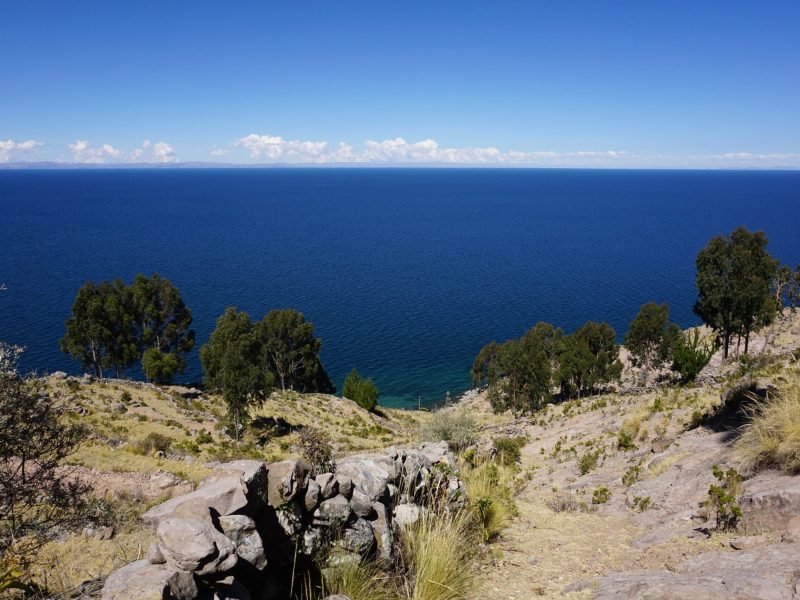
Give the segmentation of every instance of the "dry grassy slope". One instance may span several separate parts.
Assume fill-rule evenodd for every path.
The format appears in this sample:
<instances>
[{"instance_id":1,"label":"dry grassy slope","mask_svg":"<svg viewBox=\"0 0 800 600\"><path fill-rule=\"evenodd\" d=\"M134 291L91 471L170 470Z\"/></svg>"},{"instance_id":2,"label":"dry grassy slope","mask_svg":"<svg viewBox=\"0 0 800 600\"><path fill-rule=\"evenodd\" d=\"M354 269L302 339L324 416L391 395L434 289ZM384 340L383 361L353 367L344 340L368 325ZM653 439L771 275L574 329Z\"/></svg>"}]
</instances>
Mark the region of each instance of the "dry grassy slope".
<instances>
[{"instance_id":1,"label":"dry grassy slope","mask_svg":"<svg viewBox=\"0 0 800 600\"><path fill-rule=\"evenodd\" d=\"M87 426L90 436L69 460L77 476L92 483L97 497L110 499L119 512L114 518L117 523L115 536L108 541L80 534L49 543L39 554L36 575L54 591L73 589L83 581L105 576L115 568L144 557L153 535L151 530L139 523L137 516L166 497L189 491L211 471L208 462L236 457L230 438L223 431L224 404L219 397L175 386L157 387L122 380L92 381L51 377L45 382L51 391L63 398L68 409L67 419ZM326 395L277 392L253 413L256 434L246 436L246 456L273 461L298 455L296 428L309 425L324 431L332 440L338 454L407 443L415 440L419 426L430 414L381 408L377 414L365 411L349 400ZM169 438L171 447L164 456L139 450L140 443L152 432Z\"/></svg>"},{"instance_id":2,"label":"dry grassy slope","mask_svg":"<svg viewBox=\"0 0 800 600\"><path fill-rule=\"evenodd\" d=\"M706 414L721 402L720 394L741 376L736 365L715 359L703 379L708 382L695 388L653 390L644 393L610 394L550 407L533 419L517 420L492 415L484 394L475 394L467 400L469 413L477 415L485 436L523 431L529 440L522 450L522 465L530 481L517 499L519 514L484 561L476 598L592 598L592 584L601 574L632 569L672 570L687 557L711 550L731 551L729 534L705 535L697 530L707 525L703 505L710 484L715 482L711 472L712 465L739 467L740 461L731 444L730 431L703 426L692 427L693 413ZM797 362L786 353L800 346L800 315L787 315L769 335L780 341L769 346L783 356L752 373L778 383L800 376ZM617 435L623 429L633 434L636 449L620 450ZM578 510L555 512L549 504L557 497L570 499ZM612 493L609 502L592 505L593 490L604 486ZM622 482L624 473L637 474L630 486ZM638 511L636 499L648 499L646 511ZM767 542L777 541L781 534L766 531ZM764 346L761 337L752 341L757 352Z\"/></svg>"}]
</instances>

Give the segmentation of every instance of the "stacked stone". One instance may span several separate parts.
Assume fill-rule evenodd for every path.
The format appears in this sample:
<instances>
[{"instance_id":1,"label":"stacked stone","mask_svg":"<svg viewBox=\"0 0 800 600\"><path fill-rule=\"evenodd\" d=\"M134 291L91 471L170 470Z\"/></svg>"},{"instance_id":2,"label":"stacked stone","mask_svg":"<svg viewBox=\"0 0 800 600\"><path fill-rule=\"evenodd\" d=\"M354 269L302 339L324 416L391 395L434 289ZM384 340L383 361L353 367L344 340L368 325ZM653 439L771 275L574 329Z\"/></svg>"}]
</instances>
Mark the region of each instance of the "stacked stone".
<instances>
[{"instance_id":1,"label":"stacked stone","mask_svg":"<svg viewBox=\"0 0 800 600\"><path fill-rule=\"evenodd\" d=\"M157 540L146 559L132 563L109 575L102 592L103 600L148 600L152 598L182 600L269 600L286 597L286 590L280 586L298 558L315 556L330 541L328 561L332 564L362 560L367 557L393 558L394 539L398 528L414 522L434 501L446 510L463 506L467 496L458 476L455 461L444 442L351 456L341 459L334 473L312 474L304 460L290 460L269 464L249 459L220 464L196 491L172 499L147 511L141 518L155 528Z\"/></svg>"}]
</instances>

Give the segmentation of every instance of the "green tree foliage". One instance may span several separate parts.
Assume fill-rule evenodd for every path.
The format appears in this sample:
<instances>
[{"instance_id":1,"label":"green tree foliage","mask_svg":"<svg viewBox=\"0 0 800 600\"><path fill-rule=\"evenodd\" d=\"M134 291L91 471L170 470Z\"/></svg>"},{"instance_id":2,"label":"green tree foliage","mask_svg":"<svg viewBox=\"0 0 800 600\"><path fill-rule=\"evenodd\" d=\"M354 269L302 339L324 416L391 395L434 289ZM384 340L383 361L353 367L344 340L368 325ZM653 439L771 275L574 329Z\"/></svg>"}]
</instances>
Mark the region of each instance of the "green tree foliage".
<instances>
[{"instance_id":1,"label":"green tree foliage","mask_svg":"<svg viewBox=\"0 0 800 600\"><path fill-rule=\"evenodd\" d=\"M361 377L354 367L347 376L344 382L342 390L342 396L356 402L362 408L371 411L377 407L379 395L379 391L377 387L371 379Z\"/></svg>"},{"instance_id":2,"label":"green tree foliage","mask_svg":"<svg viewBox=\"0 0 800 600\"><path fill-rule=\"evenodd\" d=\"M321 340L314 337L312 323L305 321L303 314L293 309L271 310L256 327L261 342L263 355L269 370L274 373L282 389L288 389L306 392L313 391L333 393L335 389L323 367L319 358L322 344Z\"/></svg>"},{"instance_id":3,"label":"green tree foliage","mask_svg":"<svg viewBox=\"0 0 800 600\"><path fill-rule=\"evenodd\" d=\"M641 306L639 312L630 324L624 339L625 346L631 354L634 365L643 367L643 381L646 385L648 370L659 367L665 363L670 357L673 344L679 334L677 327L669 322L669 308L667 304L658 304L654 302L650 302Z\"/></svg>"},{"instance_id":4,"label":"green tree foliage","mask_svg":"<svg viewBox=\"0 0 800 600\"><path fill-rule=\"evenodd\" d=\"M778 263L766 250L768 240L763 232L752 233L741 226L727 237L721 236L713 238L699 253L696 259L698 298L694 308L695 313L717 333L724 349L724 356L728 358L730 343L733 337L744 338L744 353L748 351L750 333L772 322L778 308L775 299L773 287L777 273Z\"/></svg>"},{"instance_id":5,"label":"green tree foliage","mask_svg":"<svg viewBox=\"0 0 800 600\"><path fill-rule=\"evenodd\" d=\"M559 365L557 377L562 394L569 397L586 395L594 392L607 383L619 379L622 371L622 364L618 359L619 347L616 343L616 333L608 323L597 323L589 321L574 333L564 337L560 346L558 356Z\"/></svg>"},{"instance_id":6,"label":"green tree foliage","mask_svg":"<svg viewBox=\"0 0 800 600\"><path fill-rule=\"evenodd\" d=\"M681 378L684 382L692 382L707 364L717 349L717 345L712 343L705 343L701 341L699 329L695 328L689 332L679 333L672 344L672 369L680 374Z\"/></svg>"},{"instance_id":7,"label":"green tree foliage","mask_svg":"<svg viewBox=\"0 0 800 600\"><path fill-rule=\"evenodd\" d=\"M219 317L209 340L200 350L200 358L204 373L204 380L210 390L220 393L225 401L232 421L237 439L242 427L247 423L249 406L260 404L272 390L274 383L274 375L265 366L262 353L262 343L255 326L245 312L239 312L233 307L228 307L223 315Z\"/></svg>"},{"instance_id":8,"label":"green tree foliage","mask_svg":"<svg viewBox=\"0 0 800 600\"><path fill-rule=\"evenodd\" d=\"M190 329L192 321L191 311L186 307L177 288L168 280L155 273L149 277L142 275L136 276L130 290L136 323L136 336L142 356L142 367L146 377L159 383L167 383L178 373L184 371L186 364L184 355L194 347L195 339L194 331Z\"/></svg>"},{"instance_id":9,"label":"green tree foliage","mask_svg":"<svg viewBox=\"0 0 800 600\"><path fill-rule=\"evenodd\" d=\"M132 366L138 360L137 345L133 328L134 324L131 297L128 288L118 278L113 283L103 282L97 285L88 281L78 292L72 307L72 315L66 322L66 334L60 343L61 349L82 362L84 369L90 370L97 376L103 376L104 370L114 369L117 375L121 376L125 368Z\"/></svg>"},{"instance_id":10,"label":"green tree foliage","mask_svg":"<svg viewBox=\"0 0 800 600\"><path fill-rule=\"evenodd\" d=\"M125 370L141 360L144 373L149 379L165 384L185 368L184 354L194 346L194 332L189 329L192 320L190 312L181 299L179 291L169 281L154 273L150 278L138 274L132 285L127 286L119 278L113 282L87 283L79 290L72 307L72 314L66 322L66 334L61 341L61 349L82 362L84 368L90 370L97 376L102 376L105 370L113 369L119 378Z\"/></svg>"},{"instance_id":11,"label":"green tree foliage","mask_svg":"<svg viewBox=\"0 0 800 600\"><path fill-rule=\"evenodd\" d=\"M88 487L75 479L70 469L61 463L74 452L86 435L82 428L64 423L61 417L64 409L47 391L42 381L22 379L17 368L17 362L21 349L0 343L0 555L15 555L25 559L34 557L36 548L63 530L82 522L81 510L85 505Z\"/></svg>"}]
</instances>

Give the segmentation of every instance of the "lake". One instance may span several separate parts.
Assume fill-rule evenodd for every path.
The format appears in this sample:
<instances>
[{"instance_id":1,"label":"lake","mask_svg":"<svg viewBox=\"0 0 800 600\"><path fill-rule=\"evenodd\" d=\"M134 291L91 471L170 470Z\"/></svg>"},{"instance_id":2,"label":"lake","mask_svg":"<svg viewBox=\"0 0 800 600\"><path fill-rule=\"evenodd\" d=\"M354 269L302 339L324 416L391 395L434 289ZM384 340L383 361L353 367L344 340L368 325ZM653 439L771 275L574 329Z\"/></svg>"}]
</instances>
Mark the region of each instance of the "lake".
<instances>
[{"instance_id":1,"label":"lake","mask_svg":"<svg viewBox=\"0 0 800 600\"><path fill-rule=\"evenodd\" d=\"M620 337L643 302L669 302L672 318L682 326L694 325L694 258L710 237L742 225L767 232L772 254L793 266L800 262L800 171L635 171L503 169L267 169L182 169L0 170L0 279L8 288L0 296L0 339L27 347L23 365L27 370L83 372L79 364L58 350L75 293L85 282L159 272L177 285L193 313L199 348L226 306L234 305L260 320L269 309L293 307L303 312L323 341L322 360L337 387L352 367L377 381L383 404L395 406L430 404L468 389L471 360L485 342L516 337L541 319L571 331L587 320L609 321ZM197 382L202 377L196 348L180 381Z\"/></svg>"}]
</instances>

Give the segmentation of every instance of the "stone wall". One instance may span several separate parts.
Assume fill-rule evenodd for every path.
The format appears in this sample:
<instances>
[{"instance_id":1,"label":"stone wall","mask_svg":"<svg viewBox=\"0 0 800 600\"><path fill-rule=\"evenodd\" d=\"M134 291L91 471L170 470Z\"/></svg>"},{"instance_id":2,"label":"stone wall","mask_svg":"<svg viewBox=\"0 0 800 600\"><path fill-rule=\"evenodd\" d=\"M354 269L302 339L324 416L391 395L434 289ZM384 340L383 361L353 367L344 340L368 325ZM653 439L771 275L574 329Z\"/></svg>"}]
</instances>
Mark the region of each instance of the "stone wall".
<instances>
[{"instance_id":1,"label":"stone wall","mask_svg":"<svg viewBox=\"0 0 800 600\"><path fill-rule=\"evenodd\" d=\"M248 459L222 464L194 491L174 498L145 512L142 519L155 528L157 541L150 549L148 558L123 567L108 576L102 592L102 600L198 599L219 600L275 600L288 597L292 574L308 564L339 564L371 557L392 560L398 528L414 522L432 502L440 502L449 507L460 507L466 502L466 491L457 476L456 462L444 443L407 448L391 448L384 451L341 458L334 473L313 474L303 460L290 460L269 464Z\"/></svg>"}]
</instances>

